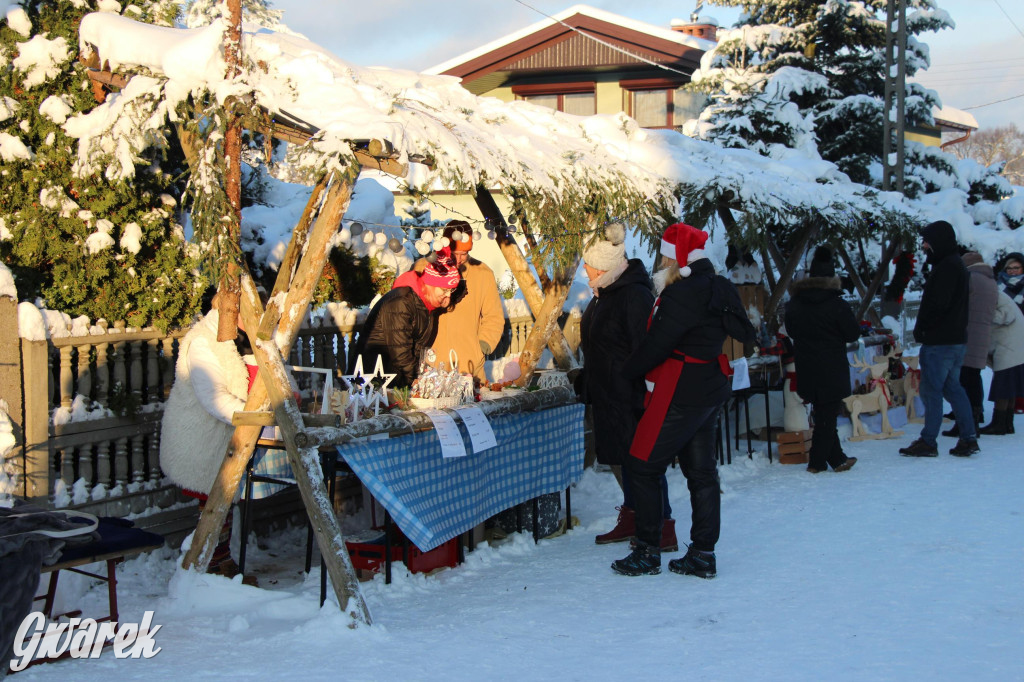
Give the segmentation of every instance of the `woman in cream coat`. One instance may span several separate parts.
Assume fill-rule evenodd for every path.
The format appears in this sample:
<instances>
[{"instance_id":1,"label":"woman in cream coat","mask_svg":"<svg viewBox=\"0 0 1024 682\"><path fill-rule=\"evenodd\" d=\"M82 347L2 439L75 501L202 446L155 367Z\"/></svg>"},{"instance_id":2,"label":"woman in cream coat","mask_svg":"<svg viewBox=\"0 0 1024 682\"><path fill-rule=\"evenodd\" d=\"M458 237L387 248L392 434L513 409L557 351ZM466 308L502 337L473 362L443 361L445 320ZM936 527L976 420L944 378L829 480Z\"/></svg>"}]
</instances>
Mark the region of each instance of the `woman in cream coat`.
<instances>
[{"instance_id":1,"label":"woman in cream coat","mask_svg":"<svg viewBox=\"0 0 1024 682\"><path fill-rule=\"evenodd\" d=\"M992 329L992 345L991 364L994 371L988 398L996 404L991 423L981 429L980 433L988 435L1002 435L1014 433L1013 421L1015 400L1020 397L1024 397L1024 314L1012 299L1004 292L999 292Z\"/></svg>"},{"instance_id":2,"label":"woman in cream coat","mask_svg":"<svg viewBox=\"0 0 1024 682\"><path fill-rule=\"evenodd\" d=\"M233 413L244 409L248 390L248 370L233 341L217 342L218 312L215 307L191 328L181 341L176 366L176 377L166 404L162 423L160 443L160 467L164 474L176 484L204 499L212 488L234 430L231 421Z\"/></svg>"}]
</instances>

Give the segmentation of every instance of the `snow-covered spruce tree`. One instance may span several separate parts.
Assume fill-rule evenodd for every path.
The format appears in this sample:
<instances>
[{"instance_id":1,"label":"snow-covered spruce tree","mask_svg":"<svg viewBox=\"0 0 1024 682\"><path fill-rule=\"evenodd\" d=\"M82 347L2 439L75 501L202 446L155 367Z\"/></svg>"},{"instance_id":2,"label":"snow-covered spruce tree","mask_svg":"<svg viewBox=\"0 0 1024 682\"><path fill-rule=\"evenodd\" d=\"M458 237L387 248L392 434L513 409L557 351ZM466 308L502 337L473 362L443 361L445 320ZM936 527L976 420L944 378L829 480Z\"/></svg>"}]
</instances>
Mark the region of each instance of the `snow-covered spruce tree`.
<instances>
[{"instance_id":1,"label":"snow-covered spruce tree","mask_svg":"<svg viewBox=\"0 0 1024 682\"><path fill-rule=\"evenodd\" d=\"M183 23L186 27L191 28L208 25L218 18L226 17L226 9L223 0L191 0L185 4ZM277 30L282 28L280 21L283 11L270 9L270 4L264 0L241 0L243 22L249 22Z\"/></svg>"},{"instance_id":2,"label":"snow-covered spruce tree","mask_svg":"<svg viewBox=\"0 0 1024 682\"><path fill-rule=\"evenodd\" d=\"M725 146L750 148L766 154L784 153L772 147L773 143L833 162L855 182L873 186L880 184L883 117L885 25L886 0L711 0L713 4L740 7L745 13L734 29L722 33L718 47L703 57L702 68L693 75L694 87L708 93L711 103L697 124L689 126L688 132ZM934 0L908 0L906 65L908 77L928 65L927 46L916 40L919 34L953 26L947 14L936 7ZM931 107L939 104L936 94L915 83L907 82L906 117L908 127L932 123Z\"/></svg>"},{"instance_id":3,"label":"snow-covered spruce tree","mask_svg":"<svg viewBox=\"0 0 1024 682\"><path fill-rule=\"evenodd\" d=\"M68 118L97 106L84 68L78 61L78 24L85 13L98 10L95 2L34 1L12 9L0 26L0 119L0 171L6 181L0 199L0 255L15 274L20 295L31 300L42 296L47 306L70 314L125 321L130 325L164 328L186 322L197 309L201 291L194 281L194 262L187 256L181 228L176 221L181 190L175 179L182 171L180 157L155 148L134 159L135 177L121 181L98 174L77 178L72 171L77 146L62 127ZM175 4L165 0L128 5L124 13L134 19L169 25L174 19ZM109 8L109 0L98 3Z\"/></svg>"}]
</instances>

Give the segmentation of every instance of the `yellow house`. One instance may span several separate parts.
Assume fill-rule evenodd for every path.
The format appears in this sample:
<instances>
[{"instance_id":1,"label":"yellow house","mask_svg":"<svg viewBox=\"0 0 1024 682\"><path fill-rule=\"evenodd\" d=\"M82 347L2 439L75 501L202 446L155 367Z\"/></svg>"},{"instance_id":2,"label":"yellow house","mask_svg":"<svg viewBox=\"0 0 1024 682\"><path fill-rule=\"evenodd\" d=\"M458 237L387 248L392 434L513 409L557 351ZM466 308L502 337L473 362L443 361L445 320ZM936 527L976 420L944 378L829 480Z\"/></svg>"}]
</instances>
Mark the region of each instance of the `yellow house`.
<instances>
[{"instance_id":1,"label":"yellow house","mask_svg":"<svg viewBox=\"0 0 1024 682\"><path fill-rule=\"evenodd\" d=\"M518 99L577 115L627 113L645 128L678 128L689 118L697 116L704 101L703 95L682 91L706 50L713 48L717 27L712 23L674 21L672 26L658 26L583 5L576 5L542 21L426 70L427 73L461 77L463 86L475 94L495 97L507 101Z\"/></svg>"},{"instance_id":2,"label":"yellow house","mask_svg":"<svg viewBox=\"0 0 1024 682\"><path fill-rule=\"evenodd\" d=\"M950 107L933 108L932 113L935 125L909 128L905 133L905 139L921 143L930 146L939 146L945 148L967 139L973 131L978 130L978 123L972 115L964 111Z\"/></svg>"}]
</instances>

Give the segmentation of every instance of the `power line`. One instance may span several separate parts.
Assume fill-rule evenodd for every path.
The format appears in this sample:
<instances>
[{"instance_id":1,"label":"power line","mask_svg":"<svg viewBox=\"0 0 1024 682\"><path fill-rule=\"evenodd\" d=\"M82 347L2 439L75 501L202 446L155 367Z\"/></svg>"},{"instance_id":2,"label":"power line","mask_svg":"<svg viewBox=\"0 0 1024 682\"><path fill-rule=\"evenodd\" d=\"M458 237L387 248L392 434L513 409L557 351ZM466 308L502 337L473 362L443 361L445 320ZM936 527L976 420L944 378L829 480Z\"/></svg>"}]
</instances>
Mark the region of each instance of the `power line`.
<instances>
[{"instance_id":1,"label":"power line","mask_svg":"<svg viewBox=\"0 0 1024 682\"><path fill-rule=\"evenodd\" d=\"M1011 16L1006 11L1002 6L998 0L992 0L999 8L1022 37L1024 37L1024 31L1016 24Z\"/></svg>"},{"instance_id":2,"label":"power line","mask_svg":"<svg viewBox=\"0 0 1024 682\"><path fill-rule=\"evenodd\" d=\"M980 105L971 106L967 107L961 107L960 110L966 110L977 109L1012 100L1024 97L1024 93Z\"/></svg>"}]
</instances>

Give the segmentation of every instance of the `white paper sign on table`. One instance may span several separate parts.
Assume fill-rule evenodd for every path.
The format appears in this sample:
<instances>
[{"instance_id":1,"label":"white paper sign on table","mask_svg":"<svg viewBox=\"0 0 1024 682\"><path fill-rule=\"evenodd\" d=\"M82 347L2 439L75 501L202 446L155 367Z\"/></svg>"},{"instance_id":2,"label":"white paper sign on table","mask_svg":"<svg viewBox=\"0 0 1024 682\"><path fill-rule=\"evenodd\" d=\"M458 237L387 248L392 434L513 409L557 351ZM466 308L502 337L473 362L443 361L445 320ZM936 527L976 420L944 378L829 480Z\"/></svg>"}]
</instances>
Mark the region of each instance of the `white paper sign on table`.
<instances>
[{"instance_id":1,"label":"white paper sign on table","mask_svg":"<svg viewBox=\"0 0 1024 682\"><path fill-rule=\"evenodd\" d=\"M744 356L735 360L731 364L734 372L733 376L732 387L733 391L746 389L751 386L749 375L748 363Z\"/></svg>"},{"instance_id":2,"label":"white paper sign on table","mask_svg":"<svg viewBox=\"0 0 1024 682\"><path fill-rule=\"evenodd\" d=\"M443 457L463 457L467 455L464 443L454 418L445 412L435 409L429 409L422 411L431 419L440 442Z\"/></svg>"},{"instance_id":3,"label":"white paper sign on table","mask_svg":"<svg viewBox=\"0 0 1024 682\"><path fill-rule=\"evenodd\" d=\"M466 404L454 408L465 424L470 437L474 454L496 446L497 442L493 430L482 409L478 405Z\"/></svg>"}]
</instances>

